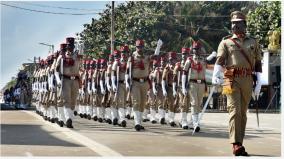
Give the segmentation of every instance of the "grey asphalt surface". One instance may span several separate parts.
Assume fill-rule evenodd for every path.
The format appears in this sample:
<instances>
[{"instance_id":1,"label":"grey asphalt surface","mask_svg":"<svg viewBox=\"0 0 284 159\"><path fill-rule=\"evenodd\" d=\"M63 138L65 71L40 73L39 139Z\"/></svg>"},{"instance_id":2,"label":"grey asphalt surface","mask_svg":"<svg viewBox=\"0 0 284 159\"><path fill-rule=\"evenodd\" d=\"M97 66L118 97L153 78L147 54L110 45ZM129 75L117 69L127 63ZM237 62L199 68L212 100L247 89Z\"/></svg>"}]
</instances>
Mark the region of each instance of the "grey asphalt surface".
<instances>
[{"instance_id":1,"label":"grey asphalt surface","mask_svg":"<svg viewBox=\"0 0 284 159\"><path fill-rule=\"evenodd\" d=\"M142 132L136 132L133 127L133 120L129 120L126 128L110 125L106 123L99 123L92 120L83 119L76 115L73 123L74 129L61 128L55 124L52 124L44 120L32 110L1 110L1 156L109 156L107 155L137 156L212 156L216 157L220 156L228 157L232 157L231 146L228 140L228 113L206 113L203 118L200 132L192 136L192 130L183 130L178 127L173 128L168 125L152 124L148 122L143 124L146 130ZM248 113L248 119L246 135L244 144L249 154L253 156L277 157L281 156L281 114L260 114L260 127L257 128L255 113ZM175 118L180 120L180 113Z\"/></svg>"}]
</instances>

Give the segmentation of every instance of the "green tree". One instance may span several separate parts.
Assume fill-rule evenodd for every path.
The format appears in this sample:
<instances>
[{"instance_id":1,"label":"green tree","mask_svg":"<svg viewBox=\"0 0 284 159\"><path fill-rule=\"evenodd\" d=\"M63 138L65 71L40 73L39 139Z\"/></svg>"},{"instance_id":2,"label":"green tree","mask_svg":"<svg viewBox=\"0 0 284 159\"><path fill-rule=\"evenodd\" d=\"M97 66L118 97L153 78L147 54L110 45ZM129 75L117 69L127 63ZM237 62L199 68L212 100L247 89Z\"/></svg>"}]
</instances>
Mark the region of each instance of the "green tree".
<instances>
[{"instance_id":1,"label":"green tree","mask_svg":"<svg viewBox=\"0 0 284 159\"><path fill-rule=\"evenodd\" d=\"M248 14L247 20L248 24L248 31L254 36L259 39L260 43L261 44L265 47L269 46L268 45L268 40L267 35L268 31L273 30L271 31L276 30L281 31L281 1L261 1L258 6L255 10L251 10Z\"/></svg>"}]
</instances>

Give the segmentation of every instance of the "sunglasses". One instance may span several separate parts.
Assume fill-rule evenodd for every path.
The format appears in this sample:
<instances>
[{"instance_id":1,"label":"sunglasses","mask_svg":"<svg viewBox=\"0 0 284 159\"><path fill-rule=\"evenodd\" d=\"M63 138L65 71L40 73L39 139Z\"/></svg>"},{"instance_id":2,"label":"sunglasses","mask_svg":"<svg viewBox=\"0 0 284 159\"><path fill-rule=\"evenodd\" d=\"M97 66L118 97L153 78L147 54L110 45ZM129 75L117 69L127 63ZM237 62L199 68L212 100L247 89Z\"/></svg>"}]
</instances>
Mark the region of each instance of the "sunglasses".
<instances>
[{"instance_id":1,"label":"sunglasses","mask_svg":"<svg viewBox=\"0 0 284 159\"><path fill-rule=\"evenodd\" d=\"M136 48L140 49L144 48L144 46L136 46Z\"/></svg>"}]
</instances>

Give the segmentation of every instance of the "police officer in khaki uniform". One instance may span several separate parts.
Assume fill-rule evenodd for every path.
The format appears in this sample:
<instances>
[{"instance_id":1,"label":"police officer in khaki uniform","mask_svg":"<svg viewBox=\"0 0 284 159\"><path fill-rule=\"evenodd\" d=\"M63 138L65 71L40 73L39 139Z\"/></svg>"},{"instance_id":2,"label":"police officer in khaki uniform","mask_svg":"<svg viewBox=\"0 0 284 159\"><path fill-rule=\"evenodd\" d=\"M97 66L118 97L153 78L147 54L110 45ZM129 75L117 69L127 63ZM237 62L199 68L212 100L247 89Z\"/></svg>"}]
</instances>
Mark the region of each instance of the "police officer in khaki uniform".
<instances>
[{"instance_id":1,"label":"police officer in khaki uniform","mask_svg":"<svg viewBox=\"0 0 284 159\"><path fill-rule=\"evenodd\" d=\"M174 71L177 61L177 53L175 52L169 52L168 55L168 62L163 71L162 78L162 88L164 99L165 97L164 105L167 105L168 109L168 121L171 127L172 125L172 127L176 126L175 121L174 123L175 114L177 110L177 105L174 104L174 101L177 96L177 89L176 85L177 81L175 77L174 79L174 75L176 71Z\"/></svg>"},{"instance_id":2,"label":"police officer in khaki uniform","mask_svg":"<svg viewBox=\"0 0 284 159\"><path fill-rule=\"evenodd\" d=\"M129 53L129 49L127 45L123 45L120 49L121 53L116 50L115 49L114 54L115 60L112 66L112 78L111 76L112 82L113 92L115 93L114 96L114 105L112 105L116 108L118 108L118 112L119 118L118 124L123 127L126 127L126 121L125 117L126 115L125 111L126 107L126 99L127 95L125 83L125 77L127 61L128 56L126 55Z\"/></svg>"},{"instance_id":3,"label":"police officer in khaki uniform","mask_svg":"<svg viewBox=\"0 0 284 159\"><path fill-rule=\"evenodd\" d=\"M134 122L136 131L139 131L144 129L145 128L141 125L142 117L142 113L145 107L147 100L147 92L149 88L148 78L150 63L150 56L145 55L143 50L144 46L144 41L142 40L137 40L136 43L136 50L128 60L127 67L127 73L125 76L126 83L126 87L127 91L130 91L130 82L132 82L131 95L132 93L132 103L134 114Z\"/></svg>"},{"instance_id":4,"label":"police officer in khaki uniform","mask_svg":"<svg viewBox=\"0 0 284 159\"><path fill-rule=\"evenodd\" d=\"M220 43L218 48L217 55L217 60L213 72L212 83L219 85L224 82L223 87L223 93L225 93L227 97L227 106L229 114L229 133L230 143L233 144L233 154L237 156L247 156L248 154L245 150L243 144L243 140L245 135L245 131L247 119L246 115L249 102L250 102L253 84L252 72L255 72L257 79L257 83L254 92L257 98L259 94L261 86L260 77L260 72L262 72L261 61L261 51L257 40L251 37L246 35L246 18L244 14L240 11L236 11L231 13L231 24L233 35L225 37ZM223 81L222 74L224 71L224 79ZM225 70L222 68L225 67Z\"/></svg>"},{"instance_id":5,"label":"police officer in khaki uniform","mask_svg":"<svg viewBox=\"0 0 284 159\"><path fill-rule=\"evenodd\" d=\"M189 58L190 48L183 47L182 50L182 57L180 67L182 67L178 70L177 75L177 83L179 99L180 109L181 115L181 119L179 123L180 127L181 127L184 129L188 129L188 123L187 118L190 104L189 99L189 93L187 92L183 92L182 82L184 82L184 76L182 75L187 75L188 71L189 70L185 70L184 67L187 60ZM184 89L188 89L188 84L189 83L185 83L184 87L187 87L187 88Z\"/></svg>"},{"instance_id":6,"label":"police officer in khaki uniform","mask_svg":"<svg viewBox=\"0 0 284 159\"><path fill-rule=\"evenodd\" d=\"M196 132L200 131L199 123L198 122L199 114L201 111L202 104L205 91L206 87L205 77L206 69L206 61L201 55L205 55L205 50L202 46L200 42L201 41L193 41L191 52L193 53L193 57L192 58L188 58L184 67L185 73L188 72L188 74L184 74L182 82L183 82L183 88L185 88L186 82L185 78L188 77L190 83L189 90L190 99L191 107L192 119L193 127L195 128ZM183 89L183 93L185 94L187 93L187 89Z\"/></svg>"},{"instance_id":7,"label":"police officer in khaki uniform","mask_svg":"<svg viewBox=\"0 0 284 159\"><path fill-rule=\"evenodd\" d=\"M59 104L64 106L64 110L63 111L63 107L58 107L58 112L60 115L59 119L61 123L61 125L63 121L68 128L73 128L72 121L74 114L73 110L75 109L76 101L78 94L80 80L79 73L79 69L80 61L79 56L75 53L74 49L75 47L74 43L75 39L73 37L69 37L67 38L66 39L67 49L66 53L59 56L57 60L56 66L56 70L60 73L63 78L61 78L63 79L58 81L58 84L62 86L62 91L60 92L62 97L61 99L62 99L59 103ZM62 120L65 118L65 121Z\"/></svg>"}]
</instances>

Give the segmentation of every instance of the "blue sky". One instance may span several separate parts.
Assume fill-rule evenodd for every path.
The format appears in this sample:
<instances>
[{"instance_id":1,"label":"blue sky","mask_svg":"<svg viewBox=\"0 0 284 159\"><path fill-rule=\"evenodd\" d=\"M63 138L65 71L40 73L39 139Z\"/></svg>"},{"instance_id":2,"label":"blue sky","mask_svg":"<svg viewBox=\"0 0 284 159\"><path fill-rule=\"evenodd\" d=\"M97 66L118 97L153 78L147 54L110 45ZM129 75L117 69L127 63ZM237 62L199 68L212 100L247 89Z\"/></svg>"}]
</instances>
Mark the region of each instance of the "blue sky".
<instances>
[{"instance_id":1,"label":"blue sky","mask_svg":"<svg viewBox=\"0 0 284 159\"><path fill-rule=\"evenodd\" d=\"M12 76L15 76L22 63L29 62L28 58L32 60L34 56L39 57L46 57L49 49L47 46L39 45L38 43L42 42L56 45L55 46L55 50L59 49L59 44L65 41L65 37L71 36L75 36L75 33L83 31L83 24L91 22L91 18L98 18L98 14L77 16L73 15L58 15L26 11L1 5L1 79L0 90L4 87L7 82L11 80ZM19 1L14 2L12 1L0 1L3 3L19 7L44 11L57 12L73 13L96 12L103 12L96 9L106 9L105 5L112 3L109 1L86 1L82 2L76 1L56 1L58 2L48 1L27 2ZM70 8L95 9L94 11L76 10L71 10L48 7L36 6L39 5L52 6Z\"/></svg>"}]
</instances>

